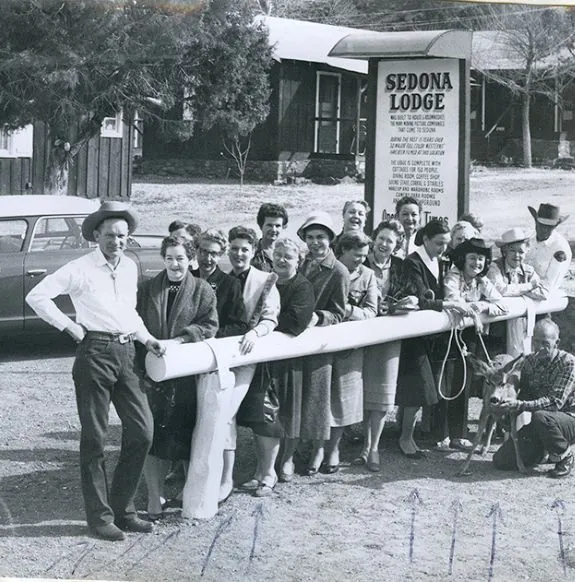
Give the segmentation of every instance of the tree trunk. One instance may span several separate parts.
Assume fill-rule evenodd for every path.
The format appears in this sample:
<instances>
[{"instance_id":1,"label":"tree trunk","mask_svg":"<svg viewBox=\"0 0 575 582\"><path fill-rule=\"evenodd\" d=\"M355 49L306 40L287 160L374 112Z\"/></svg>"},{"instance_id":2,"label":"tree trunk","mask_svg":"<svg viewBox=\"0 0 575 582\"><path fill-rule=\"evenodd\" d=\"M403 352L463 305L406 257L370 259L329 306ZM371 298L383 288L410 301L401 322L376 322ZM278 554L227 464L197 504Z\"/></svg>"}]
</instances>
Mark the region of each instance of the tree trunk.
<instances>
[{"instance_id":1,"label":"tree trunk","mask_svg":"<svg viewBox=\"0 0 575 582\"><path fill-rule=\"evenodd\" d=\"M61 195L68 195L68 184L69 166L68 162L61 163L53 153L54 148L52 148L51 154L49 157L49 161L45 169L44 192L46 194Z\"/></svg>"},{"instance_id":2,"label":"tree trunk","mask_svg":"<svg viewBox=\"0 0 575 582\"><path fill-rule=\"evenodd\" d=\"M49 128L48 128L45 135L46 153L46 164L44 168L44 176L43 193L55 195L68 195L68 181L70 157L68 153L70 147L68 143L68 150L65 149L63 143L54 143L54 139Z\"/></svg>"},{"instance_id":3,"label":"tree trunk","mask_svg":"<svg viewBox=\"0 0 575 582\"><path fill-rule=\"evenodd\" d=\"M528 168L532 166L531 134L530 127L530 103L531 97L528 91L522 95L522 119L523 165Z\"/></svg>"}]
</instances>

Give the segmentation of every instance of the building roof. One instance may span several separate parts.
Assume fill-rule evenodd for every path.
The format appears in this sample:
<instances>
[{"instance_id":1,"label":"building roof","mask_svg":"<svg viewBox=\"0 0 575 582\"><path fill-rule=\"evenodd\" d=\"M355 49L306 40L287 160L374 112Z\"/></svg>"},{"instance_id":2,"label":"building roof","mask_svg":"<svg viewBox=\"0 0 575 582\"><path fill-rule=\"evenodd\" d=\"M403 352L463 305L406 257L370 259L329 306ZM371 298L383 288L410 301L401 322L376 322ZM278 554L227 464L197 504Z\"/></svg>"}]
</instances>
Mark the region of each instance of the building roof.
<instances>
[{"instance_id":1,"label":"building roof","mask_svg":"<svg viewBox=\"0 0 575 582\"><path fill-rule=\"evenodd\" d=\"M99 200L95 200L72 196L40 195L16 195L8 196L0 196L0 217L4 218L9 217L44 216L75 215L86 215L96 211L100 205Z\"/></svg>"},{"instance_id":2,"label":"building roof","mask_svg":"<svg viewBox=\"0 0 575 582\"><path fill-rule=\"evenodd\" d=\"M364 60L328 56L331 50L344 38L351 35L356 37L365 35L366 42L370 38L381 41L381 36L403 34L399 33L375 32L370 30L330 25L312 22L266 16L259 16L258 21L266 25L269 31L270 43L274 48L274 58L278 60L294 60L307 62L322 63L337 68L367 75L368 61ZM520 54L512 49L505 38L506 33L495 31L473 31L471 68L482 70L505 70L522 68L524 60Z\"/></svg>"},{"instance_id":3,"label":"building roof","mask_svg":"<svg viewBox=\"0 0 575 582\"><path fill-rule=\"evenodd\" d=\"M472 56L471 68L481 70L503 70L520 69L524 67L525 58L517 51L513 49L513 42L509 40L508 36L505 32L493 31L477 31L473 33Z\"/></svg>"},{"instance_id":4,"label":"building roof","mask_svg":"<svg viewBox=\"0 0 575 582\"><path fill-rule=\"evenodd\" d=\"M365 61L327 56L336 43L349 34L354 34L362 31L361 29L329 25L297 20L266 16L257 18L266 25L269 31L270 44L274 47L274 58L278 60L293 60L326 64L333 67L367 75L369 62ZM364 31L370 35L374 32Z\"/></svg>"}]
</instances>

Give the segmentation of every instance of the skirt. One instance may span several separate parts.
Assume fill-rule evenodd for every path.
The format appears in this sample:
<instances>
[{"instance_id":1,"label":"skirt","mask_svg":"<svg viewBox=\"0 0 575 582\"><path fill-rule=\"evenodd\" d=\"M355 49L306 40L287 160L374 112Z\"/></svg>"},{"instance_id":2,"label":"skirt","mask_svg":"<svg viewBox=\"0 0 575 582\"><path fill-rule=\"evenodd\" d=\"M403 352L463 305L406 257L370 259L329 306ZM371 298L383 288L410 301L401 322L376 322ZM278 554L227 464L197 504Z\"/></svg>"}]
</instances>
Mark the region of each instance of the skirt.
<instances>
[{"instance_id":1,"label":"skirt","mask_svg":"<svg viewBox=\"0 0 575 582\"><path fill-rule=\"evenodd\" d=\"M154 433L152 445L148 453L161 459L172 460L189 459L190 454L192 434L195 426L197 409L196 377L192 376L157 383L151 383L148 387L147 394L154 421Z\"/></svg>"},{"instance_id":2,"label":"skirt","mask_svg":"<svg viewBox=\"0 0 575 582\"><path fill-rule=\"evenodd\" d=\"M306 440L329 440L331 432L331 396L332 370L334 354L328 353L305 357L303 361L302 404L300 438Z\"/></svg>"},{"instance_id":3,"label":"skirt","mask_svg":"<svg viewBox=\"0 0 575 582\"><path fill-rule=\"evenodd\" d=\"M399 365L397 389L395 402L397 406L408 407L419 407L425 405L431 406L438 402L438 395L434 375L429 357L430 349L430 339L425 338L413 338L402 341Z\"/></svg>"},{"instance_id":4,"label":"skirt","mask_svg":"<svg viewBox=\"0 0 575 582\"><path fill-rule=\"evenodd\" d=\"M342 427L361 422L363 418L363 374L364 348L359 348L334 354L330 399L331 405L331 419L330 423L332 427Z\"/></svg>"},{"instance_id":5,"label":"skirt","mask_svg":"<svg viewBox=\"0 0 575 582\"><path fill-rule=\"evenodd\" d=\"M276 379L279 404L279 414L280 422L283 428L285 438L295 439L300 437L300 433L302 417L302 393L303 371L303 358L292 358L294 359L285 360L272 363L272 375Z\"/></svg>"},{"instance_id":6,"label":"skirt","mask_svg":"<svg viewBox=\"0 0 575 582\"><path fill-rule=\"evenodd\" d=\"M363 380L363 392L364 410L371 411L389 412L394 409L398 378L399 360L401 348L401 341L370 346L364 349Z\"/></svg>"}]
</instances>

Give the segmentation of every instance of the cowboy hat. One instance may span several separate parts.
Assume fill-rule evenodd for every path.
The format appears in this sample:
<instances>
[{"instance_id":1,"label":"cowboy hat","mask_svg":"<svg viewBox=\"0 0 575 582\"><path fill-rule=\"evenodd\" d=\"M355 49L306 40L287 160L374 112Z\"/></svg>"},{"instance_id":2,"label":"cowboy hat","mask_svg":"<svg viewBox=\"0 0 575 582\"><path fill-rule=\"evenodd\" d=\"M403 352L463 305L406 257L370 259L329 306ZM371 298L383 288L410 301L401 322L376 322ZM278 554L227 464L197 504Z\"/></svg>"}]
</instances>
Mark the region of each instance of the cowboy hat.
<instances>
[{"instance_id":1,"label":"cowboy hat","mask_svg":"<svg viewBox=\"0 0 575 582\"><path fill-rule=\"evenodd\" d=\"M569 217L569 215L560 215L560 211L559 207L551 204L541 203L537 211L529 205L528 208L535 221L548 226L557 226Z\"/></svg>"},{"instance_id":2,"label":"cowboy hat","mask_svg":"<svg viewBox=\"0 0 575 582\"><path fill-rule=\"evenodd\" d=\"M297 234L301 240L305 241L305 233L307 229L313 226L319 227L327 230L332 241L336 236L335 230L333 224L331 217L328 213L321 211L316 211L309 215L304 222L302 226L298 229Z\"/></svg>"},{"instance_id":3,"label":"cowboy hat","mask_svg":"<svg viewBox=\"0 0 575 582\"><path fill-rule=\"evenodd\" d=\"M99 209L86 217L82 224L82 234L85 239L93 242L95 241L94 232L104 220L112 218L124 219L128 225L128 230L130 235L136 228L137 224L137 218L135 213L125 202L109 200L102 202Z\"/></svg>"},{"instance_id":4,"label":"cowboy hat","mask_svg":"<svg viewBox=\"0 0 575 582\"><path fill-rule=\"evenodd\" d=\"M519 242L524 242L532 238L533 234L531 233L525 233L524 229L518 228L513 228L506 231L501 235L501 239L495 241L496 246L500 248L506 245Z\"/></svg>"},{"instance_id":5,"label":"cowboy hat","mask_svg":"<svg viewBox=\"0 0 575 582\"><path fill-rule=\"evenodd\" d=\"M459 257L464 258L467 254L472 253L480 254L484 256L490 261L492 256L491 247L487 245L483 238L471 238L466 240L450 251L450 257L454 260Z\"/></svg>"}]
</instances>

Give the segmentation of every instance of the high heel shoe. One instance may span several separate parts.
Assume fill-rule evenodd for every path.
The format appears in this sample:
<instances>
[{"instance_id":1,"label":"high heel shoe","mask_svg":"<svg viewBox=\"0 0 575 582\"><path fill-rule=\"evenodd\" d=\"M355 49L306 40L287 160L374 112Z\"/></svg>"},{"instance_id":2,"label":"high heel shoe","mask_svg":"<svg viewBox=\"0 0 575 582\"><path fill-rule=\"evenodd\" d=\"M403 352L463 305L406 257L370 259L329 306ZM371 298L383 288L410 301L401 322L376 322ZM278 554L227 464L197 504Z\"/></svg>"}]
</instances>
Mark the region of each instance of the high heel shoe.
<instances>
[{"instance_id":1,"label":"high heel shoe","mask_svg":"<svg viewBox=\"0 0 575 582\"><path fill-rule=\"evenodd\" d=\"M373 452L370 452L368 456L366 465L368 470L372 472L381 472L380 457L378 450Z\"/></svg>"},{"instance_id":2,"label":"high heel shoe","mask_svg":"<svg viewBox=\"0 0 575 582\"><path fill-rule=\"evenodd\" d=\"M412 453L405 452L402 448L400 443L399 445L399 449L402 455L406 457L407 458L414 460L421 459L426 457L425 453L419 449Z\"/></svg>"}]
</instances>

